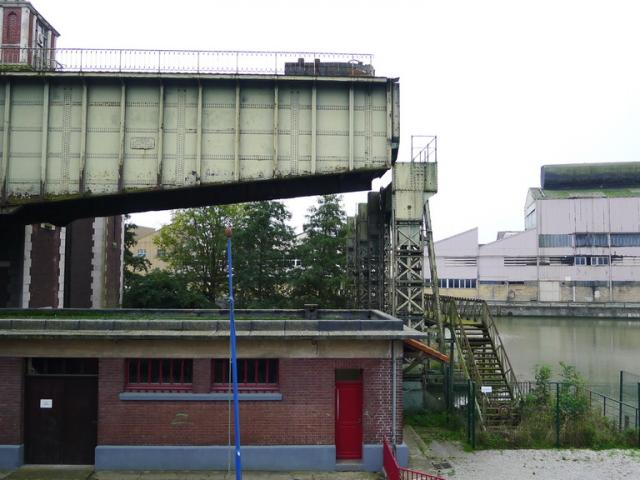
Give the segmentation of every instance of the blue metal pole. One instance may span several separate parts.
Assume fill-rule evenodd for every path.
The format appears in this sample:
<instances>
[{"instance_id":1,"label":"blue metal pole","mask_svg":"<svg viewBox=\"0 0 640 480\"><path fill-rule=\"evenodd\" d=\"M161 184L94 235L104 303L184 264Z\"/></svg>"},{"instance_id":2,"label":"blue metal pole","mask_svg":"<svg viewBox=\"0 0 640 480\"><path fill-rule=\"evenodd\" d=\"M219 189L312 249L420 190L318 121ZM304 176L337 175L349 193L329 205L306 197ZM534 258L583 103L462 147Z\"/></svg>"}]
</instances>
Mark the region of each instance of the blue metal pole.
<instances>
[{"instance_id":1,"label":"blue metal pole","mask_svg":"<svg viewBox=\"0 0 640 480\"><path fill-rule=\"evenodd\" d=\"M228 275L229 297L230 340L231 353L234 414L235 457L235 462L236 480L242 480L240 443L240 427L237 370L236 345L236 337L234 307L233 280L231 242L232 231L229 226L224 230L227 238Z\"/></svg>"}]
</instances>

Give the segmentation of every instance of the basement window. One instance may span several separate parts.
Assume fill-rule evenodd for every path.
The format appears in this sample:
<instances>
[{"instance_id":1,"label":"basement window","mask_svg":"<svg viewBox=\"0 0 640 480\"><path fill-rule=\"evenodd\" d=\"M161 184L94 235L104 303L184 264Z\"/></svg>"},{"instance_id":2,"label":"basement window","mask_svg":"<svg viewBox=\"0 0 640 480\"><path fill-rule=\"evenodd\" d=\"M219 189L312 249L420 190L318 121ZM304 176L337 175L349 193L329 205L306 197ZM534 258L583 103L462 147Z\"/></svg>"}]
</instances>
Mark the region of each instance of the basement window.
<instances>
[{"instance_id":1,"label":"basement window","mask_svg":"<svg viewBox=\"0 0 640 480\"><path fill-rule=\"evenodd\" d=\"M127 359L125 371L126 375L125 390L132 391L178 392L191 391L193 382L193 361L190 359Z\"/></svg>"},{"instance_id":2,"label":"basement window","mask_svg":"<svg viewBox=\"0 0 640 480\"><path fill-rule=\"evenodd\" d=\"M238 373L238 387L240 391L247 392L271 392L279 390L279 363L277 359L237 359ZM230 363L228 359L214 359L212 362L212 391L223 392L227 392L231 390L231 378Z\"/></svg>"}]
</instances>

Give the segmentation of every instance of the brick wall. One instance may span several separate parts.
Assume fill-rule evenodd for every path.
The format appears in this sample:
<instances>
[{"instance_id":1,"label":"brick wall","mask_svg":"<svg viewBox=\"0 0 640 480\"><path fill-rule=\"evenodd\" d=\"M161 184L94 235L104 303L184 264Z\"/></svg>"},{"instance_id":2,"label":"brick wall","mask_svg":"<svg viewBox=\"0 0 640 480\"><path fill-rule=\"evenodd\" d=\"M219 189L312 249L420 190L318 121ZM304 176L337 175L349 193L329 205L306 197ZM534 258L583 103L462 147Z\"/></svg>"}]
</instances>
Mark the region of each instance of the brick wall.
<instances>
[{"instance_id":1,"label":"brick wall","mask_svg":"<svg viewBox=\"0 0 640 480\"><path fill-rule=\"evenodd\" d=\"M66 244L65 289L65 307L70 308L91 308L92 280L92 262L93 254L92 250L93 218L76 220L67 226Z\"/></svg>"},{"instance_id":2,"label":"brick wall","mask_svg":"<svg viewBox=\"0 0 640 480\"><path fill-rule=\"evenodd\" d=\"M24 373L23 360L16 358L0 358L0 379L2 379L2 387L0 390L0 445L18 445L23 443L23 407L24 385Z\"/></svg>"},{"instance_id":3,"label":"brick wall","mask_svg":"<svg viewBox=\"0 0 640 480\"><path fill-rule=\"evenodd\" d=\"M30 300L29 307L33 308L48 307L58 307L59 274L60 242L60 228L56 227L52 229L44 228L38 224L34 224L32 234L31 265Z\"/></svg>"},{"instance_id":4,"label":"brick wall","mask_svg":"<svg viewBox=\"0 0 640 480\"><path fill-rule=\"evenodd\" d=\"M281 359L279 369L281 401L240 401L241 438L243 445L278 445L283 444L334 445L335 421L335 368L363 369L363 423L364 443L381 443L383 438L391 436L391 372L389 359ZM124 387L124 359L100 359L98 445L226 445L228 441L229 402L225 401L187 402L155 401L120 401L118 397ZM194 393L210 392L210 360L194 360ZM401 363L397 361L398 387L397 391L398 413L398 443L402 437L402 408Z\"/></svg>"},{"instance_id":5,"label":"brick wall","mask_svg":"<svg viewBox=\"0 0 640 480\"><path fill-rule=\"evenodd\" d=\"M20 36L22 12L22 8L4 8L4 16L2 38L2 44L19 44L20 40ZM5 51L5 56L8 54Z\"/></svg>"},{"instance_id":6,"label":"brick wall","mask_svg":"<svg viewBox=\"0 0 640 480\"><path fill-rule=\"evenodd\" d=\"M24 238L25 227L21 225L10 225L2 228L6 228L0 236L0 262L4 262L6 266L0 268L5 271L4 276L0 280L0 308L7 307L16 308L20 307L21 302L22 286Z\"/></svg>"},{"instance_id":7,"label":"brick wall","mask_svg":"<svg viewBox=\"0 0 640 480\"><path fill-rule=\"evenodd\" d=\"M122 216L107 217L106 233L105 260L105 294L104 296L106 308L114 308L119 306L120 302L120 286L123 256L122 255L122 229L123 227Z\"/></svg>"}]
</instances>

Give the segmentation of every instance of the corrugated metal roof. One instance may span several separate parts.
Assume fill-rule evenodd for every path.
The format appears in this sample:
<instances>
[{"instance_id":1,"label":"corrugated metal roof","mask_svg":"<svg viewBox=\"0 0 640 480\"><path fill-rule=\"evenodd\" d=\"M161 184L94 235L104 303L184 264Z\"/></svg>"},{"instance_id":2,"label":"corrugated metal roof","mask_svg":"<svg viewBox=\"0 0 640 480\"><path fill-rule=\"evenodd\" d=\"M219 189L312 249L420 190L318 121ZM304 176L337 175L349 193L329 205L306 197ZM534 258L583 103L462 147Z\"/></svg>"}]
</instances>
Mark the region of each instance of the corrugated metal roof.
<instances>
[{"instance_id":1,"label":"corrugated metal roof","mask_svg":"<svg viewBox=\"0 0 640 480\"><path fill-rule=\"evenodd\" d=\"M557 190L537 188L531 188L529 191L535 200L558 199L583 198L627 198L640 197L640 188L628 188L606 189L567 189Z\"/></svg>"}]
</instances>

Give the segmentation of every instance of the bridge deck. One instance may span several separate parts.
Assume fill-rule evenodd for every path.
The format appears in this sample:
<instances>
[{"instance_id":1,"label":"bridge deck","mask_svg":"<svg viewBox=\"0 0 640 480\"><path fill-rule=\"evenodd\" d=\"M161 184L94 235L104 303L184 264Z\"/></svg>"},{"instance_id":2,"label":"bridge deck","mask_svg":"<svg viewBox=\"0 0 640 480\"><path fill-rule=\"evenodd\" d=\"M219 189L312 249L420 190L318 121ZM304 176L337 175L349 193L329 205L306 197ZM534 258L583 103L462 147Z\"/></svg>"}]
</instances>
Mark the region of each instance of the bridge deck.
<instances>
[{"instance_id":1,"label":"bridge deck","mask_svg":"<svg viewBox=\"0 0 640 480\"><path fill-rule=\"evenodd\" d=\"M0 188L0 221L65 223L75 218L138 211L238 202L368 189L372 180L391 167L397 153L399 130L399 87L397 80L380 77L333 77L227 74L55 72L3 72L0 76Z\"/></svg>"}]
</instances>

